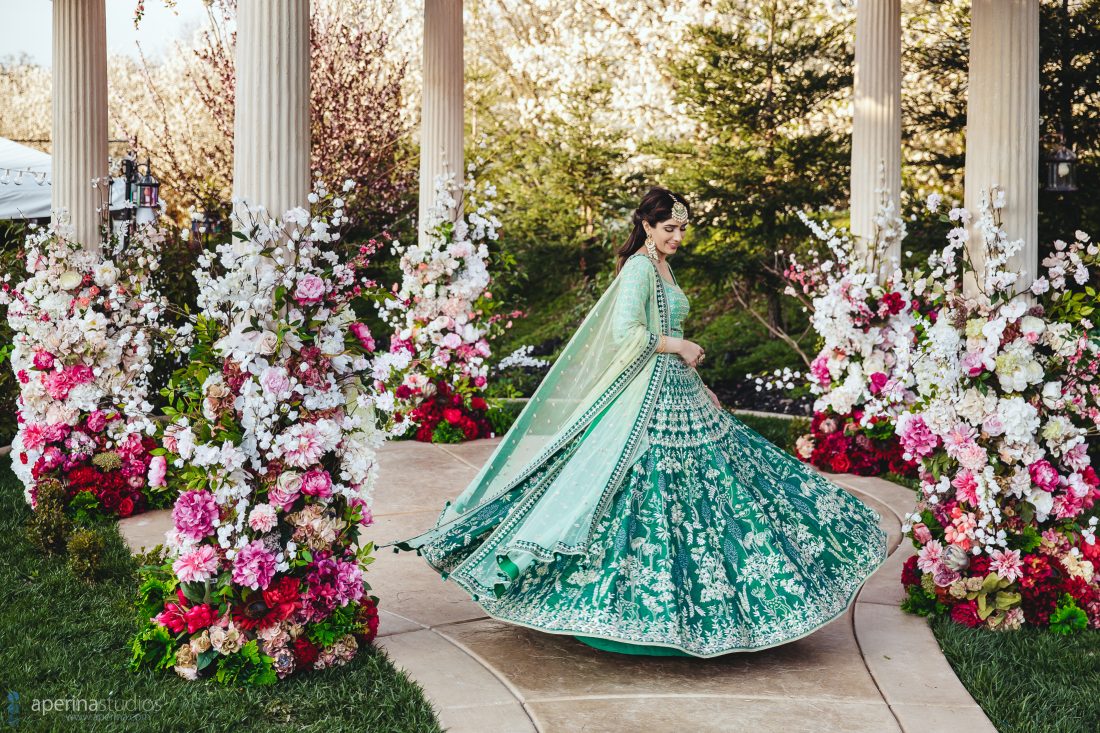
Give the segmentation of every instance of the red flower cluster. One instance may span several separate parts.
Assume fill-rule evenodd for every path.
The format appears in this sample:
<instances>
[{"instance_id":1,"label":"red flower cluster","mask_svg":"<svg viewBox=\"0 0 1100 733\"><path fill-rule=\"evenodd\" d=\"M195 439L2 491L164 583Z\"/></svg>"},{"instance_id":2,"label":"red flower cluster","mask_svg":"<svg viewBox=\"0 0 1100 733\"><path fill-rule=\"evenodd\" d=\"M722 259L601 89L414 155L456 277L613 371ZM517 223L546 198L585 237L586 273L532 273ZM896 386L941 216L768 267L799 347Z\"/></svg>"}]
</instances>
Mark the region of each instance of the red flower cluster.
<instances>
[{"instance_id":1,"label":"red flower cluster","mask_svg":"<svg viewBox=\"0 0 1100 733\"><path fill-rule=\"evenodd\" d=\"M902 476L916 476L916 462L905 460L902 455L903 451L897 438L891 434L888 438L872 438L859 423L862 413L859 409L849 414L839 415L816 411L810 425L814 448L808 460L811 464L828 471L861 475L879 475L889 471ZM879 426L874 421L869 429L874 430Z\"/></svg>"},{"instance_id":2,"label":"red flower cluster","mask_svg":"<svg viewBox=\"0 0 1100 733\"><path fill-rule=\"evenodd\" d=\"M126 517L145 511L148 505L145 490L152 450L158 445L152 437L129 434L116 445L109 444L106 427L108 423L121 418L116 414L107 417L102 411L95 411L85 416L77 426L54 425L44 432L41 454L32 468L32 476L36 482L48 479L60 479L65 486L68 503L84 492L96 499L97 506L80 508L109 516Z\"/></svg>"},{"instance_id":3,"label":"red flower cluster","mask_svg":"<svg viewBox=\"0 0 1100 733\"><path fill-rule=\"evenodd\" d=\"M435 383L436 391L434 396L422 402L408 413L408 418L418 425L416 439L423 442L431 442L437 426L444 421L461 431L466 440L489 437L492 431L491 425L486 416L488 404L484 398L474 395L467 400L461 393L455 392L448 383L441 381ZM402 399L401 388L409 389L403 385L398 388L396 396Z\"/></svg>"}]
</instances>

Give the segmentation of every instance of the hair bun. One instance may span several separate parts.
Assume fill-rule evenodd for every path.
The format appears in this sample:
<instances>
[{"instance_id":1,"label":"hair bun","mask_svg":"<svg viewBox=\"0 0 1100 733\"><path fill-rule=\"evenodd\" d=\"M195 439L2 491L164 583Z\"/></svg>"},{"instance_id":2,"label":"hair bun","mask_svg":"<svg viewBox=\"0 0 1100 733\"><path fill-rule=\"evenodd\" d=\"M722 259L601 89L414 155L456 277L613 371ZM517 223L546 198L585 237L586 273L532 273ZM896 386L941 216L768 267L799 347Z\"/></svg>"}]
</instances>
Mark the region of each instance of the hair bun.
<instances>
[{"instance_id":1,"label":"hair bun","mask_svg":"<svg viewBox=\"0 0 1100 733\"><path fill-rule=\"evenodd\" d=\"M635 209L632 215L632 222L634 226L639 226L642 222L643 218L639 210Z\"/></svg>"}]
</instances>

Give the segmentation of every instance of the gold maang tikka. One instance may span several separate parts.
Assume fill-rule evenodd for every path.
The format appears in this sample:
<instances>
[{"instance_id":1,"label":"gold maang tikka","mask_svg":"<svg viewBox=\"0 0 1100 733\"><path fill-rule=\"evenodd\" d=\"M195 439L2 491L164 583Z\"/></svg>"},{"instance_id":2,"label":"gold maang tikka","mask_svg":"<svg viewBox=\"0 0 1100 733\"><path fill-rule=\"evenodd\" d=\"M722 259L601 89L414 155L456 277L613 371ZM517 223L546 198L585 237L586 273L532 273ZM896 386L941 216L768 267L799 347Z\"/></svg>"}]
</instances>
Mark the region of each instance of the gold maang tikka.
<instances>
[{"instance_id":1,"label":"gold maang tikka","mask_svg":"<svg viewBox=\"0 0 1100 733\"><path fill-rule=\"evenodd\" d=\"M674 202L671 211L672 219L679 224L684 224L688 222L688 210L685 204L674 196L670 195Z\"/></svg>"}]
</instances>

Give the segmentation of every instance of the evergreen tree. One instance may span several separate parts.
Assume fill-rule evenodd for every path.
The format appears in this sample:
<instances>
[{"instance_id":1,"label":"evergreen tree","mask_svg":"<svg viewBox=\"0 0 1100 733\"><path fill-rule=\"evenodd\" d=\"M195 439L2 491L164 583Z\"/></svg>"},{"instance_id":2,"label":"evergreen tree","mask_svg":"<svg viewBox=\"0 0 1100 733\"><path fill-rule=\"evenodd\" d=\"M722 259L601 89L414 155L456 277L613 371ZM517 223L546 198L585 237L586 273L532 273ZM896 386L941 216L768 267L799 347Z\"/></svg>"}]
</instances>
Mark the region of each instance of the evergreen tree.
<instances>
[{"instance_id":1,"label":"evergreen tree","mask_svg":"<svg viewBox=\"0 0 1100 733\"><path fill-rule=\"evenodd\" d=\"M716 285L731 288L741 306L750 307L754 290L766 301L766 315L759 316L774 336L786 339L780 298L784 287L779 250L796 251L808 235L796 212L831 206L846 207L850 148L847 125L837 124L839 107L849 98L852 82L851 22L825 15L819 3L770 1L756 4L725 2L715 23L693 28L688 54L676 67L678 97L698 125L695 139L672 154L675 182L695 203L692 267Z\"/></svg>"}]
</instances>

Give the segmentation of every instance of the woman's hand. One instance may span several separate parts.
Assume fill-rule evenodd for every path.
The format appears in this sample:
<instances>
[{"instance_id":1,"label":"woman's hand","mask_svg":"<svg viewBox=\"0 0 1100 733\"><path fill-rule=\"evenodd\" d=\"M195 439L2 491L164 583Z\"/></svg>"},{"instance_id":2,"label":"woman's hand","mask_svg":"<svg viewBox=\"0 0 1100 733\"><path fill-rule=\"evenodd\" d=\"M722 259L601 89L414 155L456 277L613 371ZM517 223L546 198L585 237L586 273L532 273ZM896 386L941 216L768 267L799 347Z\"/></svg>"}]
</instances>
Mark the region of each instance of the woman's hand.
<instances>
[{"instance_id":1,"label":"woman's hand","mask_svg":"<svg viewBox=\"0 0 1100 733\"><path fill-rule=\"evenodd\" d=\"M710 398L716 407L721 408L721 404L715 393L708 387L705 388Z\"/></svg>"},{"instance_id":2,"label":"woman's hand","mask_svg":"<svg viewBox=\"0 0 1100 733\"><path fill-rule=\"evenodd\" d=\"M679 345L678 353L688 366L695 368L704 357L704 351L700 345L682 338Z\"/></svg>"}]
</instances>

